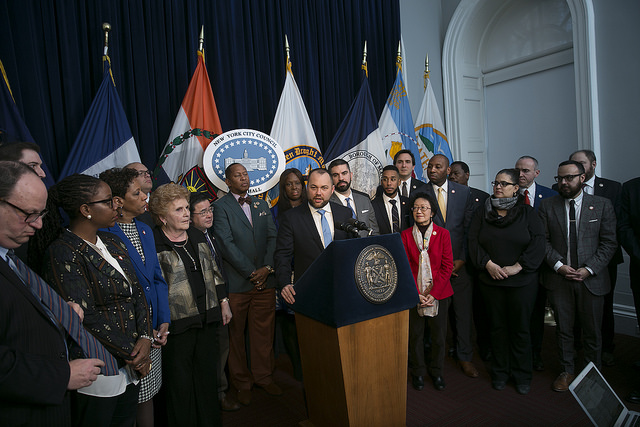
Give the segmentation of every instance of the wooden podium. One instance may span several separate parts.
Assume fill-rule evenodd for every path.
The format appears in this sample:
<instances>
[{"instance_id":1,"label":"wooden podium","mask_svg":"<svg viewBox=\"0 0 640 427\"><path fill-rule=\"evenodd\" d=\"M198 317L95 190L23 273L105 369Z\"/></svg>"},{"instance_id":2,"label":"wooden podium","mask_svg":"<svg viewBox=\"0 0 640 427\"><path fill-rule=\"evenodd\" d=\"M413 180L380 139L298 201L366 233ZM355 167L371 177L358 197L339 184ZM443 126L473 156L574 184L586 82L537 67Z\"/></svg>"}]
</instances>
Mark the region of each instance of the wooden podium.
<instances>
[{"instance_id":1,"label":"wooden podium","mask_svg":"<svg viewBox=\"0 0 640 427\"><path fill-rule=\"evenodd\" d=\"M292 307L296 312L296 323L301 356L309 419L301 423L301 426L368 426L406 426L406 406L409 309L417 304L418 296L403 246L398 234L333 242L295 284L296 302ZM397 270L397 286L394 295L383 303L371 303L357 287L355 266L358 255L373 245L379 245L391 254Z\"/></svg>"}]
</instances>

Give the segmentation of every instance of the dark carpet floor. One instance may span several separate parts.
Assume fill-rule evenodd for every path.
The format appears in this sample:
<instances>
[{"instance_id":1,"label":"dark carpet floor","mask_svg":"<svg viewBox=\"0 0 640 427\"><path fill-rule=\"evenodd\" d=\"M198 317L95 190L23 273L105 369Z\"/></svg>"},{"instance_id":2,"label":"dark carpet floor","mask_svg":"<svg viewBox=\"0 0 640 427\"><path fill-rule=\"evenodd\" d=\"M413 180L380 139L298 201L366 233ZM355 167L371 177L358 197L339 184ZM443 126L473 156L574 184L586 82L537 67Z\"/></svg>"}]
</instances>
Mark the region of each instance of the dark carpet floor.
<instances>
[{"instance_id":1,"label":"dark carpet floor","mask_svg":"<svg viewBox=\"0 0 640 427\"><path fill-rule=\"evenodd\" d=\"M503 391L492 390L487 365L475 355L474 361L480 372L480 377L472 379L465 376L451 357L447 357L443 376L446 382L446 390L439 392L434 389L427 377L424 391L417 392L407 383L407 414L406 423L408 427L433 425L442 426L585 426L592 425L570 392L560 393L551 390L551 384L559 373L560 366L557 360L555 341L555 327L546 326L545 331L543 357L546 367L543 372L534 372L530 395L518 395L514 385L509 383ZM302 384L293 378L291 365L287 356L283 353L277 357L275 379L285 393L279 397L270 396L260 389L254 389L251 404L235 412L223 412L223 426L294 427L307 418L305 408ZM616 366L602 368L603 375L622 399L636 387L640 388L640 370L634 367L634 362L640 360L640 338L624 335L616 335ZM625 403L630 410L640 410L640 405Z\"/></svg>"}]
</instances>

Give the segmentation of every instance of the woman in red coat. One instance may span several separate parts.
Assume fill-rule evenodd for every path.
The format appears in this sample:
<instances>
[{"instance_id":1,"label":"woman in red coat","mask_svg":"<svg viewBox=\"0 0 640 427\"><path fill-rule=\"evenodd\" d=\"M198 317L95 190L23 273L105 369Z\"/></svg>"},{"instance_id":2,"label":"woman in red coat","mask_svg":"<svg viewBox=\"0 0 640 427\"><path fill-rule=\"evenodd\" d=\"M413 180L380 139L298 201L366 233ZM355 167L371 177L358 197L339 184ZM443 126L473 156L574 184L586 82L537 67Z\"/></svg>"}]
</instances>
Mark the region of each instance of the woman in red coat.
<instances>
[{"instance_id":1,"label":"woman in red coat","mask_svg":"<svg viewBox=\"0 0 640 427\"><path fill-rule=\"evenodd\" d=\"M419 304L410 310L409 366L412 377L412 384L415 389L422 390L424 386L424 377L427 372L424 356L424 336L425 322L428 321L432 336L431 351L431 359L429 372L436 390L444 390L445 384L442 375L445 353L445 342L447 331L447 314L451 296L453 292L450 282L453 265L453 257L450 236L447 230L434 224L432 220L436 214L438 206L435 200L427 193L417 193L409 200L414 222L414 226L404 230L401 236L419 294Z\"/></svg>"}]
</instances>

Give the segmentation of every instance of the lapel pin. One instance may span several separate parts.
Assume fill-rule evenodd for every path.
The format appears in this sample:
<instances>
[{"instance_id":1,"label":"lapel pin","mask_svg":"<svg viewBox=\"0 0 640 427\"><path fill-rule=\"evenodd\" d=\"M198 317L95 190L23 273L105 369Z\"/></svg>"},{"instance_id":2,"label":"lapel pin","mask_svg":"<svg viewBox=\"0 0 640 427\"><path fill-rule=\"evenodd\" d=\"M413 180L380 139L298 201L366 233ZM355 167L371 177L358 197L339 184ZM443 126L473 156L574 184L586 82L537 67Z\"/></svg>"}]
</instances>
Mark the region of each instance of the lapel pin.
<instances>
[{"instance_id":1,"label":"lapel pin","mask_svg":"<svg viewBox=\"0 0 640 427\"><path fill-rule=\"evenodd\" d=\"M432 234L432 235L436 235L437 233L437 231L433 231Z\"/></svg>"},{"instance_id":2,"label":"lapel pin","mask_svg":"<svg viewBox=\"0 0 640 427\"><path fill-rule=\"evenodd\" d=\"M144 229L142 232L143 235L146 235L146 231Z\"/></svg>"},{"instance_id":3,"label":"lapel pin","mask_svg":"<svg viewBox=\"0 0 640 427\"><path fill-rule=\"evenodd\" d=\"M122 261L123 259L124 258L120 255L118 255L118 259Z\"/></svg>"},{"instance_id":4,"label":"lapel pin","mask_svg":"<svg viewBox=\"0 0 640 427\"><path fill-rule=\"evenodd\" d=\"M592 210L595 208L593 206L589 206L589 209Z\"/></svg>"},{"instance_id":5,"label":"lapel pin","mask_svg":"<svg viewBox=\"0 0 640 427\"><path fill-rule=\"evenodd\" d=\"M540 194L538 194L538 198L542 198L542 195Z\"/></svg>"},{"instance_id":6,"label":"lapel pin","mask_svg":"<svg viewBox=\"0 0 640 427\"><path fill-rule=\"evenodd\" d=\"M603 183L599 183L599 187L603 187L604 186Z\"/></svg>"},{"instance_id":7,"label":"lapel pin","mask_svg":"<svg viewBox=\"0 0 640 427\"><path fill-rule=\"evenodd\" d=\"M451 190L451 193L454 194L455 192L455 190Z\"/></svg>"}]
</instances>

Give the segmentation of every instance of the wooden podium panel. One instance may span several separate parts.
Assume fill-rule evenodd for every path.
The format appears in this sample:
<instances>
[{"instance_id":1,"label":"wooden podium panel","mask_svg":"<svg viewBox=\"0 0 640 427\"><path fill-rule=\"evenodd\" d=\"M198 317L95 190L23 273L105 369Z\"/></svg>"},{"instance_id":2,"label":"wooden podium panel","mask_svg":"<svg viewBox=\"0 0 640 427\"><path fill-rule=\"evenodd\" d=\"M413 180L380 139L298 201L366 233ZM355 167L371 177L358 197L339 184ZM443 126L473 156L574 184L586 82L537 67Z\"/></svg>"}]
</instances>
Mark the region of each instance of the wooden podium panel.
<instances>
[{"instance_id":1,"label":"wooden podium panel","mask_svg":"<svg viewBox=\"0 0 640 427\"><path fill-rule=\"evenodd\" d=\"M406 426L406 390L408 347L408 309L399 312L338 328L334 328L297 313L296 319L309 417L303 424L309 426L393 427Z\"/></svg>"}]
</instances>

